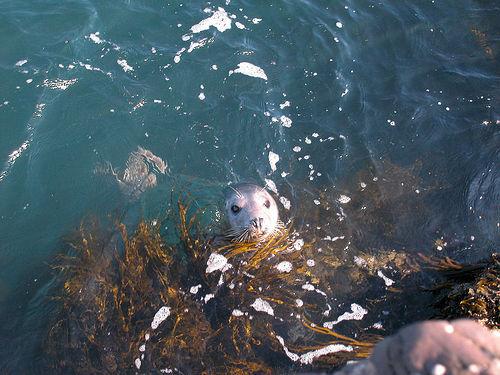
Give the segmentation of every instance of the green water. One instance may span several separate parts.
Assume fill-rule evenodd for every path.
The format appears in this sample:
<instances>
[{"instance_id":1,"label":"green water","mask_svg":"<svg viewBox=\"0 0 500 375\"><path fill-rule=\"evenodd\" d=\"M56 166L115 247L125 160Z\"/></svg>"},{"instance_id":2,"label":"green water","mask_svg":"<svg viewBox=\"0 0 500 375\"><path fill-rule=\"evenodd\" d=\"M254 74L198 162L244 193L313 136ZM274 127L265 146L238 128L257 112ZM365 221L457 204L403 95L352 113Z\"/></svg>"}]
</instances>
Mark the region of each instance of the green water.
<instances>
[{"instance_id":1,"label":"green water","mask_svg":"<svg viewBox=\"0 0 500 375\"><path fill-rule=\"evenodd\" d=\"M31 367L41 356L37 344L43 335L51 276L48 265L62 247L62 239L77 227L85 215L101 215L130 208L113 179L96 172L96 167L107 162L122 171L129 154L141 145L168 162L169 175L158 175L158 185L134 203L146 217L163 211L171 185L190 187L186 181L194 181L193 194L201 201L215 201L226 183L242 180L273 181L284 202L290 201L290 210L280 205L283 219L293 219L299 233L319 226L323 237L345 236L341 249L350 260L358 249L393 249L407 253L448 254L459 260L480 260L500 245L499 124L499 4L494 1L290 1L264 2L239 1L199 2L131 1L0 1L0 265L0 362L7 373L41 371ZM376 190L381 209L363 208L362 183ZM243 61L261 69L259 78L236 71ZM225 26L202 26L217 10ZM441 251L435 241L447 243ZM400 318L391 316L394 327ZM335 314L346 311L343 305Z\"/></svg>"}]
</instances>

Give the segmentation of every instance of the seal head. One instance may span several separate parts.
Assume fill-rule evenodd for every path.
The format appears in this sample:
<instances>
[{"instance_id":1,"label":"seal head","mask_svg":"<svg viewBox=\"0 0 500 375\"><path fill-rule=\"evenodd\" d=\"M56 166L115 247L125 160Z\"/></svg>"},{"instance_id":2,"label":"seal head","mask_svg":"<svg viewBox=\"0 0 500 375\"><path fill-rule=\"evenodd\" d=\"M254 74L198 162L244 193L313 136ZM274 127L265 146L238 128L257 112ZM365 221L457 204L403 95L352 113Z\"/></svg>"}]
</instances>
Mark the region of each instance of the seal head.
<instances>
[{"instance_id":1,"label":"seal head","mask_svg":"<svg viewBox=\"0 0 500 375\"><path fill-rule=\"evenodd\" d=\"M275 200L266 189L254 184L248 183L239 183L229 187L225 195L225 210L230 226L227 236L236 242L246 242L259 241L264 239L271 235L281 228L282 224L279 219L279 211Z\"/></svg>"}]
</instances>

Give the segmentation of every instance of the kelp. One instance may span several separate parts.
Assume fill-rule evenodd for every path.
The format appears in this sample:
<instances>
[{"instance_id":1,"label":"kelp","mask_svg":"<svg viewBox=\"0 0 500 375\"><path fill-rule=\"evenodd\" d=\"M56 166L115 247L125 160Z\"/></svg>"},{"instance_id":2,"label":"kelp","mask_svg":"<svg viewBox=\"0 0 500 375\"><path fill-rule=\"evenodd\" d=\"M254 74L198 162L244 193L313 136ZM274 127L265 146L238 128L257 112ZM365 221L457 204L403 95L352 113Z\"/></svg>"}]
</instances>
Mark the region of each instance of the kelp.
<instances>
[{"instance_id":1,"label":"kelp","mask_svg":"<svg viewBox=\"0 0 500 375\"><path fill-rule=\"evenodd\" d=\"M439 272L442 278L435 286L430 289L435 295L435 301L434 305L439 312L436 317L445 319L464 318L473 318L489 328L500 329L500 254L494 252L489 259L473 264L462 264L449 258L437 258L421 255L422 264L427 268Z\"/></svg>"},{"instance_id":2,"label":"kelp","mask_svg":"<svg viewBox=\"0 0 500 375\"><path fill-rule=\"evenodd\" d=\"M60 257L54 268L61 270L58 277L63 283L62 293L57 298L61 303L60 312L48 335L46 348L53 361L52 365L63 372L70 370L75 373L107 373L128 367L131 354L138 347L140 338L145 330L143 322L155 313L161 303L170 302L178 300L177 290L170 288L168 277L164 272L172 260L166 252L158 231L145 223L140 223L134 235L130 239L123 224L118 227L120 235L115 235L108 241L104 241L96 232L96 225L81 225L77 238L72 244L74 256ZM123 255L118 255L117 247L119 240L123 241L124 250ZM155 298L143 297L155 295Z\"/></svg>"},{"instance_id":3,"label":"kelp","mask_svg":"<svg viewBox=\"0 0 500 375\"><path fill-rule=\"evenodd\" d=\"M114 235L101 230L98 224L83 223L72 243L70 255L61 256L54 266L60 286L56 299L59 304L58 314L53 321L45 344L47 359L53 373L166 373L170 372L218 374L268 374L293 369L330 369L352 359L366 357L379 337L364 335L354 339L320 326L325 299L320 282L307 265L303 252L294 249L289 228L260 243L235 243L204 238L197 226L197 213L189 214L189 207L179 200L178 221L179 242L173 245L165 243L160 232L161 225L142 221L131 235L120 223ZM228 267L207 273L207 260L214 254L224 256ZM292 266L285 273L278 266L284 262ZM321 352L335 345L341 349Z\"/></svg>"}]
</instances>

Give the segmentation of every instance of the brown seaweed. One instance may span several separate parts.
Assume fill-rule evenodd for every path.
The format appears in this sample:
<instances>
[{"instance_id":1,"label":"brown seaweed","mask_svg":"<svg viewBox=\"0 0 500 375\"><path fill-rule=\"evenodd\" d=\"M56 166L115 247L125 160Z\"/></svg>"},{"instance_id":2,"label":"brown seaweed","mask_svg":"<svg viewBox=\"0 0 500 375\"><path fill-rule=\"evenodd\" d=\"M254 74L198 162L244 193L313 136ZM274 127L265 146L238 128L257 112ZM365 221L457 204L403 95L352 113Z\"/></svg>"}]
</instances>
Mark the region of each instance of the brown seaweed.
<instances>
[{"instance_id":1,"label":"brown seaweed","mask_svg":"<svg viewBox=\"0 0 500 375\"><path fill-rule=\"evenodd\" d=\"M435 306L439 312L437 318L449 319L462 318L473 318L489 328L500 329L500 257L499 253L493 253L490 259L473 264L462 264L449 258L437 258L420 255L424 267L438 271L445 280L438 282L431 290L436 294Z\"/></svg>"},{"instance_id":2,"label":"brown seaweed","mask_svg":"<svg viewBox=\"0 0 500 375\"><path fill-rule=\"evenodd\" d=\"M57 298L60 308L49 332L45 345L52 371L58 373L157 373L163 370L184 373L201 373L268 374L280 369L284 371L303 365L316 369L338 366L351 359L366 357L378 338L371 336L354 339L320 326L321 310L318 304L325 302L306 296L305 284L319 288L320 279L312 274L302 251L294 251L288 228L262 243L226 243L218 246L203 237L197 227L196 213L189 215L189 206L179 201L178 231L180 242L175 245L165 243L160 233L160 225L141 222L133 234L128 234L124 225L118 225L120 241L103 240L98 225L82 225L72 245L74 255L60 257L56 265L61 288ZM206 273L207 261L211 254L221 254L233 267L225 272ZM297 360L307 353L336 344L344 345L351 350L318 355L314 362ZM213 294L213 305L188 291L194 279L204 290ZM250 308L257 300L272 304L275 314L267 314ZM281 262L290 262L293 272L279 272L275 266ZM166 313L161 324L154 328L151 321L160 310ZM284 342L294 355L286 355Z\"/></svg>"}]
</instances>

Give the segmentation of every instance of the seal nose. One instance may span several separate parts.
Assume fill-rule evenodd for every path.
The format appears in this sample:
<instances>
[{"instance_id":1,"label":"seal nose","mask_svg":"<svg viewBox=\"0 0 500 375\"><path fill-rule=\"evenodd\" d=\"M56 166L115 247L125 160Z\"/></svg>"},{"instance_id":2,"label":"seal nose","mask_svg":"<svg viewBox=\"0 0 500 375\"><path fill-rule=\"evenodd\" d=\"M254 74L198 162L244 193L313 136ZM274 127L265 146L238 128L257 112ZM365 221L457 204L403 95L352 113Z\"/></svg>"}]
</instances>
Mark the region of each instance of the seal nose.
<instances>
[{"instance_id":1,"label":"seal nose","mask_svg":"<svg viewBox=\"0 0 500 375\"><path fill-rule=\"evenodd\" d=\"M251 226L252 224L253 228L259 231L262 231L263 227L263 218L256 218L251 221Z\"/></svg>"}]
</instances>

